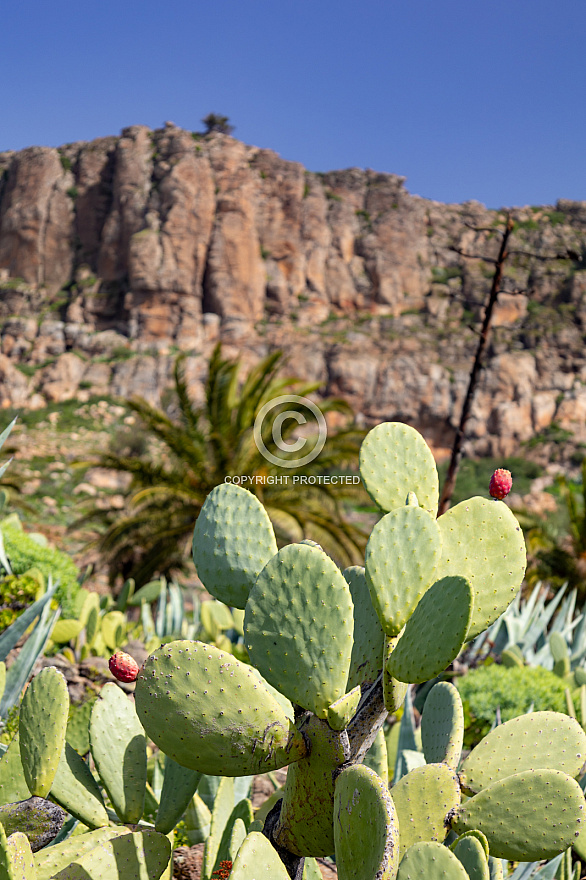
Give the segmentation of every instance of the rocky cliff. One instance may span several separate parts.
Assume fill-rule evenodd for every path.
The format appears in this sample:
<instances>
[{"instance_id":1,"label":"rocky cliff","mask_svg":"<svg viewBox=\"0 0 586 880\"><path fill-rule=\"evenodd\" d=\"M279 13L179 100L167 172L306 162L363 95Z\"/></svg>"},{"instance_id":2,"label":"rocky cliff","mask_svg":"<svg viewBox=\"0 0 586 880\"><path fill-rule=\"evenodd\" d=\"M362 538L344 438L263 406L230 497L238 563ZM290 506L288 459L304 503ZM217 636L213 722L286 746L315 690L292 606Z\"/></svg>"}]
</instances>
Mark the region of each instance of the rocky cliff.
<instances>
[{"instance_id":1,"label":"rocky cliff","mask_svg":"<svg viewBox=\"0 0 586 880\"><path fill-rule=\"evenodd\" d=\"M408 194L400 177L357 169L320 174L224 135L198 136L169 124L157 131L138 125L94 142L0 153L0 407L39 407L75 396L140 394L157 403L169 381L175 353L186 351L195 396L201 395L207 357L219 338L228 354L240 353L248 364L275 347L286 350L290 374L322 381L324 394L344 395L365 420L403 419L421 428L440 455L448 448L459 413L477 337L481 308L488 290L506 212L488 210L476 202L448 206ZM481 455L517 454L527 440L547 459L559 443L577 459L586 439L586 202L559 201L557 205L512 209L516 227L495 318L495 327L470 426L469 451Z\"/></svg>"}]
</instances>

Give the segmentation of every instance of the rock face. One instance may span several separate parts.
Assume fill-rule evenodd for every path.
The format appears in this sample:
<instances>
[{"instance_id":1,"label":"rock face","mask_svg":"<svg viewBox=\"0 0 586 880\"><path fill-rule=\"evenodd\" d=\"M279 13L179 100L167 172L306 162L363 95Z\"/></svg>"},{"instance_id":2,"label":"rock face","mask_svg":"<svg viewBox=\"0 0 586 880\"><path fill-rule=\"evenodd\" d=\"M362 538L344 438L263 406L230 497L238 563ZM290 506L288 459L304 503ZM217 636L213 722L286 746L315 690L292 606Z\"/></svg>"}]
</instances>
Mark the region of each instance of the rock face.
<instances>
[{"instance_id":1,"label":"rock face","mask_svg":"<svg viewBox=\"0 0 586 880\"><path fill-rule=\"evenodd\" d=\"M366 421L401 418L421 428L440 455L449 447L462 403L505 214L474 202L448 206L408 194L401 177L357 169L320 174L219 133L202 137L168 124L161 131L133 125L117 136L55 149L38 147L0 154L0 407L39 407L73 397L140 394L156 404L170 381L175 352L186 350L196 398L201 395L207 357L220 338L229 354L241 353L247 365L277 347L288 353L290 373L323 383L323 393L345 396ZM586 202L561 201L555 206L511 209L515 225L487 359L470 424L469 452L499 455L517 454L524 442L563 441L572 451L586 442Z\"/></svg>"}]
</instances>

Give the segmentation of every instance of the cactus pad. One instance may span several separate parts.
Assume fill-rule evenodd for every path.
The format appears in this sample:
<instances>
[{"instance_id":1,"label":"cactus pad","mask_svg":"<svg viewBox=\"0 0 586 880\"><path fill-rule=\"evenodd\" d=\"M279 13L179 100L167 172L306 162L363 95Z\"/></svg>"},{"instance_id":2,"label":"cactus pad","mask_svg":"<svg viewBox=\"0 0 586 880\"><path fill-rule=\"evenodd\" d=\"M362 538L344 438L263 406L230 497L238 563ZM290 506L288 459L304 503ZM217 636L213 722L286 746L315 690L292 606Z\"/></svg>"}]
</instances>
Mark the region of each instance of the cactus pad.
<instances>
[{"instance_id":1,"label":"cactus pad","mask_svg":"<svg viewBox=\"0 0 586 880\"><path fill-rule=\"evenodd\" d=\"M155 830L164 834L169 833L179 821L196 792L201 776L198 772L181 766L166 754L165 759L165 769L163 782L155 824Z\"/></svg>"},{"instance_id":2,"label":"cactus pad","mask_svg":"<svg viewBox=\"0 0 586 880\"><path fill-rule=\"evenodd\" d=\"M445 763L454 770L457 770L463 745L464 725L464 715L461 699L458 691L450 682L438 682L430 691L425 702L421 724L421 735L423 752L427 763Z\"/></svg>"},{"instance_id":3,"label":"cactus pad","mask_svg":"<svg viewBox=\"0 0 586 880\"><path fill-rule=\"evenodd\" d=\"M488 862L488 855L479 839L471 835L465 835L456 842L453 848L454 854L463 865L470 880L490 880L490 872Z\"/></svg>"},{"instance_id":4,"label":"cactus pad","mask_svg":"<svg viewBox=\"0 0 586 880\"><path fill-rule=\"evenodd\" d=\"M20 741L19 732L17 731L0 761L0 805L13 803L27 799L31 795L25 779L20 753Z\"/></svg>"},{"instance_id":5,"label":"cactus pad","mask_svg":"<svg viewBox=\"0 0 586 880\"><path fill-rule=\"evenodd\" d=\"M366 754L364 760L364 764L375 772L380 778L384 784L388 786L388 757L387 746L383 728L380 728L371 747Z\"/></svg>"},{"instance_id":6,"label":"cactus pad","mask_svg":"<svg viewBox=\"0 0 586 880\"><path fill-rule=\"evenodd\" d=\"M412 683L420 683L432 679L446 668L459 653L465 641L473 608L473 598L470 586L464 578L455 576L444 577L427 590L405 627L404 631L389 658L386 667L389 673L400 681Z\"/></svg>"},{"instance_id":7,"label":"cactus pad","mask_svg":"<svg viewBox=\"0 0 586 880\"><path fill-rule=\"evenodd\" d=\"M86 763L67 742L62 754L51 790L51 797L62 807L86 826L93 829L108 825L109 820L99 787Z\"/></svg>"},{"instance_id":8,"label":"cactus pad","mask_svg":"<svg viewBox=\"0 0 586 880\"><path fill-rule=\"evenodd\" d=\"M210 774L238 776L264 772L282 767L305 756L306 748L303 738L259 679L246 664L210 645L185 640L166 644L148 658L137 680L135 694L137 712L148 734L159 747L176 762L191 769Z\"/></svg>"},{"instance_id":9,"label":"cactus pad","mask_svg":"<svg viewBox=\"0 0 586 880\"><path fill-rule=\"evenodd\" d=\"M436 521L427 511L417 507L403 506L387 514L374 526L365 551L366 576L370 590L372 602L385 632L391 637L397 635L410 617L422 596L435 579L435 574L441 555L441 543L440 530Z\"/></svg>"},{"instance_id":10,"label":"cactus pad","mask_svg":"<svg viewBox=\"0 0 586 880\"><path fill-rule=\"evenodd\" d=\"M356 712L361 696L361 690L360 686L356 686L353 690L339 699L327 708L327 721L332 730L339 731L345 729Z\"/></svg>"},{"instance_id":11,"label":"cactus pad","mask_svg":"<svg viewBox=\"0 0 586 880\"><path fill-rule=\"evenodd\" d=\"M266 878L273 880L290 880L288 872L273 846L261 832L250 832L241 846L230 873L230 880L250 880Z\"/></svg>"},{"instance_id":12,"label":"cactus pad","mask_svg":"<svg viewBox=\"0 0 586 880\"><path fill-rule=\"evenodd\" d=\"M7 838L7 853L9 864L9 868L8 877L12 880L36 880L36 873L33 855L29 841L26 835L21 832L15 832ZM0 856L0 876L2 876L3 865Z\"/></svg>"},{"instance_id":13,"label":"cactus pad","mask_svg":"<svg viewBox=\"0 0 586 880\"><path fill-rule=\"evenodd\" d=\"M498 618L513 600L522 582L526 564L525 543L521 529L514 515L503 502L474 497L453 507L437 520L442 536L442 556L437 576L456 575L464 576L470 583L474 594L474 611L467 639L472 639Z\"/></svg>"},{"instance_id":14,"label":"cactus pad","mask_svg":"<svg viewBox=\"0 0 586 880\"><path fill-rule=\"evenodd\" d=\"M396 810L387 788L374 771L363 765L353 765L343 770L336 781L334 800L334 830L336 863L339 880L370 880L374 877L386 880L396 877L399 855L399 828Z\"/></svg>"},{"instance_id":15,"label":"cactus pad","mask_svg":"<svg viewBox=\"0 0 586 880\"><path fill-rule=\"evenodd\" d=\"M43 849L36 853L34 857L37 876L37 880L48 880L63 870L72 862L95 848L98 843L104 842L114 837L127 834L128 828L119 826L98 829L94 831L71 837L62 842Z\"/></svg>"},{"instance_id":16,"label":"cactus pad","mask_svg":"<svg viewBox=\"0 0 586 880\"><path fill-rule=\"evenodd\" d=\"M439 493L438 475L433 456L423 437L414 428L395 421L378 425L369 432L362 444L359 457L361 478L369 495L385 512L404 506L408 493L415 492L420 506L436 515Z\"/></svg>"},{"instance_id":17,"label":"cactus pad","mask_svg":"<svg viewBox=\"0 0 586 880\"><path fill-rule=\"evenodd\" d=\"M495 782L468 800L455 810L451 818L452 828L459 834L474 828L481 830L486 836L492 856L517 861L531 861L551 858L571 846L577 838L584 815L584 797L578 783L562 772L555 770L527 770Z\"/></svg>"},{"instance_id":18,"label":"cactus pad","mask_svg":"<svg viewBox=\"0 0 586 880\"><path fill-rule=\"evenodd\" d=\"M54 880L105 880L111 878L124 878L124 880L159 880L169 863L171 852L171 844L167 837L152 830L147 829L114 837L99 842L88 852L76 857L71 863L53 876Z\"/></svg>"},{"instance_id":19,"label":"cactus pad","mask_svg":"<svg viewBox=\"0 0 586 880\"><path fill-rule=\"evenodd\" d=\"M245 607L249 592L262 568L277 551L277 547L272 525L264 508L255 496L247 490L232 484L225 483L214 488L207 497L196 522L193 539L193 557L198 575L208 591L216 598L228 605L241 609Z\"/></svg>"},{"instance_id":20,"label":"cactus pad","mask_svg":"<svg viewBox=\"0 0 586 880\"><path fill-rule=\"evenodd\" d=\"M69 707L69 697L65 677L54 667L45 667L31 682L24 695L21 706L19 727L21 760L26 781L31 795L45 798L49 794L64 745Z\"/></svg>"},{"instance_id":21,"label":"cactus pad","mask_svg":"<svg viewBox=\"0 0 586 880\"><path fill-rule=\"evenodd\" d=\"M520 716L496 727L476 746L462 764L460 775L461 784L469 792L477 793L496 781L526 770L548 769L560 771L574 777L578 775L586 759L586 735L576 720L558 712L540 711Z\"/></svg>"},{"instance_id":22,"label":"cactus pad","mask_svg":"<svg viewBox=\"0 0 586 880\"><path fill-rule=\"evenodd\" d=\"M283 548L264 567L250 593L245 612L245 642L252 662L266 679L292 702L312 711L320 718L326 718L328 707L345 694L351 658L353 625L353 605L348 585L337 566L321 549L307 545L293 544Z\"/></svg>"},{"instance_id":23,"label":"cactus pad","mask_svg":"<svg viewBox=\"0 0 586 880\"><path fill-rule=\"evenodd\" d=\"M92 755L101 779L116 812L122 822L136 824L143 814L147 775L146 738L133 705L117 684L107 683L102 689L92 709L90 724L90 736Z\"/></svg>"},{"instance_id":24,"label":"cactus pad","mask_svg":"<svg viewBox=\"0 0 586 880\"><path fill-rule=\"evenodd\" d=\"M351 566L343 571L343 575L349 586L353 604L353 614L354 622L352 651L347 686L347 690L351 690L356 686L364 682L371 683L375 681L382 667L382 654L384 642L384 632L372 603L364 568L360 566Z\"/></svg>"},{"instance_id":25,"label":"cactus pad","mask_svg":"<svg viewBox=\"0 0 586 880\"><path fill-rule=\"evenodd\" d=\"M448 848L433 842L420 842L412 846L405 854L400 863L396 880L470 880L463 865Z\"/></svg>"},{"instance_id":26,"label":"cactus pad","mask_svg":"<svg viewBox=\"0 0 586 880\"><path fill-rule=\"evenodd\" d=\"M460 802L460 789L456 773L444 764L430 764L415 769L399 780L391 790L391 795L397 811L399 823L401 855L414 844L421 841L435 841L442 842L447 834L446 817Z\"/></svg>"}]
</instances>

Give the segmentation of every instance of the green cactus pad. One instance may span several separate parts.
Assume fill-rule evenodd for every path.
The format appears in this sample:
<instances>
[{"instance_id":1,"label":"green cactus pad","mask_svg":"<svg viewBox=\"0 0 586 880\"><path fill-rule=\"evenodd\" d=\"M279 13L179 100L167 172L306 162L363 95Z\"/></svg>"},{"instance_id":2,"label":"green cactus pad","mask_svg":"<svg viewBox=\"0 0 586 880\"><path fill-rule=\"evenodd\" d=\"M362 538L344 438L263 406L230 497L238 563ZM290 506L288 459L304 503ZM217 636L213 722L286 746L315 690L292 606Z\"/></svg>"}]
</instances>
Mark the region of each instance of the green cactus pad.
<instances>
[{"instance_id":1,"label":"green cactus pad","mask_svg":"<svg viewBox=\"0 0 586 880\"><path fill-rule=\"evenodd\" d=\"M101 621L101 633L106 646L110 651L114 651L124 644L126 635L126 616L120 611L115 610L105 614Z\"/></svg>"},{"instance_id":2,"label":"green cactus pad","mask_svg":"<svg viewBox=\"0 0 586 880\"><path fill-rule=\"evenodd\" d=\"M89 735L89 723L93 704L93 700L89 700L79 706L70 706L70 713L67 725L66 738L67 742L81 755L86 755L90 748Z\"/></svg>"},{"instance_id":3,"label":"green cactus pad","mask_svg":"<svg viewBox=\"0 0 586 880\"><path fill-rule=\"evenodd\" d=\"M365 683L374 683L382 667L382 654L384 642L384 633L377 614L372 603L364 568L359 566L353 566L343 570L343 575L348 584L352 598L354 623L353 632L353 641L350 667L346 689L350 692L355 686Z\"/></svg>"},{"instance_id":4,"label":"green cactus pad","mask_svg":"<svg viewBox=\"0 0 586 880\"><path fill-rule=\"evenodd\" d=\"M24 800L31 795L25 779L20 752L20 741L18 730L9 745L7 750L0 760L0 805L13 803Z\"/></svg>"},{"instance_id":5,"label":"green cactus pad","mask_svg":"<svg viewBox=\"0 0 586 880\"><path fill-rule=\"evenodd\" d=\"M53 642L61 645L69 642L75 639L79 634L83 628L81 621L73 619L61 619L56 622L51 632L51 638Z\"/></svg>"},{"instance_id":6,"label":"green cactus pad","mask_svg":"<svg viewBox=\"0 0 586 880\"><path fill-rule=\"evenodd\" d=\"M230 872L230 880L263 880L268 877L272 880L290 880L288 872L273 846L261 832L250 832L239 849L238 854Z\"/></svg>"},{"instance_id":7,"label":"green cactus pad","mask_svg":"<svg viewBox=\"0 0 586 880\"><path fill-rule=\"evenodd\" d=\"M37 873L37 880L49 880L64 869L72 862L95 848L97 844L128 833L127 827L116 827L101 828L97 830L68 838L62 842L43 849L34 854L35 865Z\"/></svg>"},{"instance_id":8,"label":"green cactus pad","mask_svg":"<svg viewBox=\"0 0 586 880\"><path fill-rule=\"evenodd\" d=\"M307 758L289 767L283 795L279 821L275 834L275 842L295 854L314 857L330 855L334 852L333 817L334 801L334 778L338 769L349 757L348 738L346 733L336 733L327 724L309 713L300 724L303 734L310 744L310 751Z\"/></svg>"},{"instance_id":9,"label":"green cactus pad","mask_svg":"<svg viewBox=\"0 0 586 880\"><path fill-rule=\"evenodd\" d=\"M53 876L54 880L117 880L159 880L168 866L171 855L171 844L167 837L147 828L146 830L120 835L98 843L88 852L76 857L72 862Z\"/></svg>"},{"instance_id":10,"label":"green cactus pad","mask_svg":"<svg viewBox=\"0 0 586 880\"><path fill-rule=\"evenodd\" d=\"M447 834L446 817L460 802L460 789L456 773L445 764L429 764L413 770L399 780L391 789L391 795L397 811L400 831L400 846L402 855L414 844L420 841L435 841L442 842Z\"/></svg>"},{"instance_id":11,"label":"green cactus pad","mask_svg":"<svg viewBox=\"0 0 586 880\"><path fill-rule=\"evenodd\" d=\"M356 712L361 696L361 690L360 686L356 686L353 690L339 699L327 708L327 721L332 730L339 731L345 729Z\"/></svg>"},{"instance_id":12,"label":"green cactus pad","mask_svg":"<svg viewBox=\"0 0 586 880\"><path fill-rule=\"evenodd\" d=\"M390 880L396 876L399 858L399 825L394 803L385 784L374 771L363 765L353 765L341 771L336 781L334 799L334 829L336 864L339 880L371 880L375 877L381 880Z\"/></svg>"},{"instance_id":13,"label":"green cactus pad","mask_svg":"<svg viewBox=\"0 0 586 880\"><path fill-rule=\"evenodd\" d=\"M4 661L0 661L0 702L4 693L6 682L6 666Z\"/></svg>"},{"instance_id":14,"label":"green cactus pad","mask_svg":"<svg viewBox=\"0 0 586 880\"><path fill-rule=\"evenodd\" d=\"M235 860L238 852L247 834L247 829L243 820L237 817L231 830L230 841L228 851L228 859L233 863Z\"/></svg>"},{"instance_id":15,"label":"green cactus pad","mask_svg":"<svg viewBox=\"0 0 586 880\"><path fill-rule=\"evenodd\" d=\"M424 509L408 506L403 506L387 514L374 526L365 551L366 578L369 585L372 602L385 633L391 637L397 635L409 619L422 596L435 579L435 573L441 557L441 537L437 521Z\"/></svg>"},{"instance_id":16,"label":"green cactus pad","mask_svg":"<svg viewBox=\"0 0 586 880\"><path fill-rule=\"evenodd\" d=\"M455 506L442 515L438 520L442 538L442 556L437 576L460 575L470 582L474 595L474 611L467 639L472 639L483 631L502 614L515 597L523 580L526 564L526 552L523 534L516 518L502 501L474 497Z\"/></svg>"},{"instance_id":17,"label":"green cactus pad","mask_svg":"<svg viewBox=\"0 0 586 880\"><path fill-rule=\"evenodd\" d=\"M423 437L415 429L400 422L389 422L378 425L369 432L362 444L359 457L361 478L369 495L383 510L390 511L405 504L408 493L415 492L420 506L435 515L437 511L439 492L438 474L433 456Z\"/></svg>"},{"instance_id":18,"label":"green cactus pad","mask_svg":"<svg viewBox=\"0 0 586 880\"><path fill-rule=\"evenodd\" d=\"M211 821L211 812L206 804L200 796L196 793L189 804L184 815L185 828L188 839L189 845L193 845L205 842L209 836Z\"/></svg>"},{"instance_id":19,"label":"green cactus pad","mask_svg":"<svg viewBox=\"0 0 586 880\"><path fill-rule=\"evenodd\" d=\"M353 604L348 584L334 562L320 549L312 546L293 544L283 548L264 567L250 593L245 612L245 642L252 662L266 679L292 702L312 711L320 718L325 719L329 706L345 694L351 658L353 625Z\"/></svg>"},{"instance_id":20,"label":"green cactus pad","mask_svg":"<svg viewBox=\"0 0 586 880\"><path fill-rule=\"evenodd\" d=\"M465 641L473 608L473 598L470 586L463 577L449 576L441 579L427 590L405 627L404 631L389 658L386 667L390 675L403 682L420 683L432 679L445 669L459 653Z\"/></svg>"},{"instance_id":21,"label":"green cactus pad","mask_svg":"<svg viewBox=\"0 0 586 880\"><path fill-rule=\"evenodd\" d=\"M481 830L486 836L492 856L517 861L533 861L551 858L571 846L576 841L584 814L584 796L577 782L559 770L526 770L495 782L468 800L455 810L451 818L451 826L458 835L474 828Z\"/></svg>"},{"instance_id":22,"label":"green cactus pad","mask_svg":"<svg viewBox=\"0 0 586 880\"><path fill-rule=\"evenodd\" d=\"M504 880L503 860L489 856L488 860L490 876L490 880Z\"/></svg>"},{"instance_id":23,"label":"green cactus pad","mask_svg":"<svg viewBox=\"0 0 586 880\"><path fill-rule=\"evenodd\" d=\"M459 842L468 837L475 837L480 843L487 859L489 858L489 846L485 835L477 829L473 829L456 838L450 846L450 850L454 851L455 847Z\"/></svg>"},{"instance_id":24,"label":"green cactus pad","mask_svg":"<svg viewBox=\"0 0 586 880\"><path fill-rule=\"evenodd\" d=\"M302 880L323 880L323 876L318 863L313 857L306 857L304 861L304 865L302 877Z\"/></svg>"},{"instance_id":25,"label":"green cactus pad","mask_svg":"<svg viewBox=\"0 0 586 880\"><path fill-rule=\"evenodd\" d=\"M445 763L454 770L457 770L462 749L464 730L464 716L461 698L455 686L448 682L439 682L430 691L425 702L421 724L422 747L427 763Z\"/></svg>"},{"instance_id":26,"label":"green cactus pad","mask_svg":"<svg viewBox=\"0 0 586 880\"><path fill-rule=\"evenodd\" d=\"M389 714L393 714L400 708L404 701L408 688L408 683L397 681L388 671L387 666L387 662L391 654L398 643L399 637L390 638L386 635L383 651L383 698L385 707Z\"/></svg>"},{"instance_id":27,"label":"green cactus pad","mask_svg":"<svg viewBox=\"0 0 586 880\"><path fill-rule=\"evenodd\" d=\"M21 705L19 727L21 760L26 781L31 795L45 798L50 791L64 745L69 707L69 697L65 677L54 667L45 667L31 682L25 693Z\"/></svg>"},{"instance_id":28,"label":"green cactus pad","mask_svg":"<svg viewBox=\"0 0 586 880\"><path fill-rule=\"evenodd\" d=\"M254 815L251 801L246 797L236 804L225 823L216 857L215 867L217 868L220 862L226 860L235 861L232 854L233 841L232 841L234 829L237 823L241 823L244 828L244 834L237 847L236 852L241 844L249 829L254 819Z\"/></svg>"},{"instance_id":29,"label":"green cactus pad","mask_svg":"<svg viewBox=\"0 0 586 880\"><path fill-rule=\"evenodd\" d=\"M165 759L165 772L155 824L155 830L164 834L168 834L180 820L197 789L202 773L182 767L166 754Z\"/></svg>"},{"instance_id":30,"label":"green cactus pad","mask_svg":"<svg viewBox=\"0 0 586 880\"><path fill-rule=\"evenodd\" d=\"M5 880L33 880L37 878L32 850L28 839L23 832L14 832L5 841L0 838L0 877Z\"/></svg>"},{"instance_id":31,"label":"green cactus pad","mask_svg":"<svg viewBox=\"0 0 586 880\"><path fill-rule=\"evenodd\" d=\"M282 767L305 756L306 747L302 736L258 678L246 664L210 645L185 640L165 644L147 659L136 682L135 699L137 712L149 736L168 755L180 765L209 774L238 776L265 772Z\"/></svg>"},{"instance_id":32,"label":"green cactus pad","mask_svg":"<svg viewBox=\"0 0 586 880\"><path fill-rule=\"evenodd\" d=\"M109 822L106 810L99 787L86 763L67 742L62 754L51 790L51 797L63 808L85 825L92 829L107 826Z\"/></svg>"},{"instance_id":33,"label":"green cactus pad","mask_svg":"<svg viewBox=\"0 0 586 880\"><path fill-rule=\"evenodd\" d=\"M396 880L470 880L463 865L449 849L437 843L429 842L421 842L414 845L406 852L400 863Z\"/></svg>"},{"instance_id":34,"label":"green cactus pad","mask_svg":"<svg viewBox=\"0 0 586 880\"><path fill-rule=\"evenodd\" d=\"M136 824L143 814L147 774L146 738L133 704L116 684L106 683L93 707L90 722L90 738L92 755L101 779L116 812L122 822Z\"/></svg>"},{"instance_id":35,"label":"green cactus pad","mask_svg":"<svg viewBox=\"0 0 586 880\"><path fill-rule=\"evenodd\" d=\"M277 547L272 525L264 508L257 498L248 490L226 483L215 487L208 495L196 522L193 539L193 557L198 575L209 592L216 598L228 605L241 609L245 607L249 592L262 568L277 551Z\"/></svg>"},{"instance_id":36,"label":"green cactus pad","mask_svg":"<svg viewBox=\"0 0 586 880\"><path fill-rule=\"evenodd\" d=\"M388 765L388 759L387 746L383 728L381 726L371 747L366 754L364 760L364 764L375 772L387 787L389 782Z\"/></svg>"},{"instance_id":37,"label":"green cactus pad","mask_svg":"<svg viewBox=\"0 0 586 880\"><path fill-rule=\"evenodd\" d=\"M465 835L458 840L453 848L454 854L463 865L470 880L490 880L490 874L488 862L488 856L481 842L476 837L469 835Z\"/></svg>"},{"instance_id":38,"label":"green cactus pad","mask_svg":"<svg viewBox=\"0 0 586 880\"><path fill-rule=\"evenodd\" d=\"M586 735L576 720L558 712L540 711L520 716L496 727L476 746L462 764L460 775L461 784L469 792L476 793L497 781L525 770L548 769L561 771L574 778L578 775L586 759Z\"/></svg>"}]
</instances>

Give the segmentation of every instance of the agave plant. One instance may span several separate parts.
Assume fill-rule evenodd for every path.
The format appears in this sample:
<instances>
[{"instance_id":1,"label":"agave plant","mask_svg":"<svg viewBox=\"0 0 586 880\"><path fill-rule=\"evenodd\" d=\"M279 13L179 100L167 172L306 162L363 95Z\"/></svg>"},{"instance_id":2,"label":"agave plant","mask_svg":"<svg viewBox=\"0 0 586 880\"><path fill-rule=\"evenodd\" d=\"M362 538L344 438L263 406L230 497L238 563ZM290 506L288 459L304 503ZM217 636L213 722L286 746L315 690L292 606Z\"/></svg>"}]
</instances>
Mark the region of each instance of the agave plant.
<instances>
[{"instance_id":1,"label":"agave plant","mask_svg":"<svg viewBox=\"0 0 586 880\"><path fill-rule=\"evenodd\" d=\"M107 452L84 464L131 474L125 510L92 508L75 526L92 519L103 528L97 545L107 561L112 581L121 574L143 584L157 574L164 574L183 569L187 561L193 525L209 492L234 474L263 501L281 543L310 538L320 543L341 565L350 565L360 560L366 539L359 528L345 520L343 504L358 497L359 487L351 484L327 485L320 483L293 486L292 470L270 462L258 451L252 427L261 408L286 392L305 398L320 386L277 375L284 359L279 351L264 358L239 383L240 361L223 359L219 345L211 357L204 404L198 407L190 397L183 355L177 359L174 370L176 413L173 417L136 396L126 404L138 416L148 435L156 439L163 454L155 460L150 452L137 455ZM355 461L364 433L353 424L352 411L343 400L327 399L319 402L323 415L335 411L346 414L349 426L330 434L318 458L310 464L295 468L294 475L310 477L346 467L350 461ZM273 439L273 428L284 407L274 407L263 421L262 438L268 450L284 455ZM280 426L281 438L286 441L297 425L290 419Z\"/></svg>"}]
</instances>

